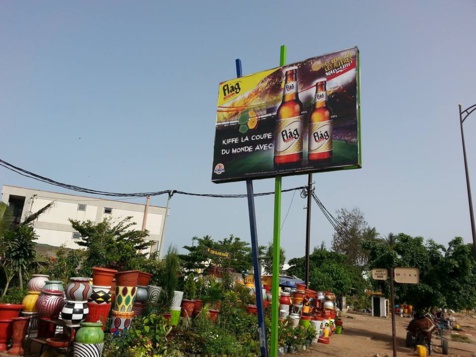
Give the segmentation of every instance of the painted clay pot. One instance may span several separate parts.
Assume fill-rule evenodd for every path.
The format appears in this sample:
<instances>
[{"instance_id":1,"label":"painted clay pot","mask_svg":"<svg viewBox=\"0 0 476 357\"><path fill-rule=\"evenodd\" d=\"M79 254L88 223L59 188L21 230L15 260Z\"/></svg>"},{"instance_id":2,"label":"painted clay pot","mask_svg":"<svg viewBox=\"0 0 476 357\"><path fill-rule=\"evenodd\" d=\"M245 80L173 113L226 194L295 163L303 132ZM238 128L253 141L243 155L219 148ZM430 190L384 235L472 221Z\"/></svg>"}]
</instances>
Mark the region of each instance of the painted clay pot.
<instances>
[{"instance_id":1,"label":"painted clay pot","mask_svg":"<svg viewBox=\"0 0 476 357\"><path fill-rule=\"evenodd\" d=\"M74 301L87 301L91 295L93 291L92 286L90 283L91 278L81 277L71 277L65 291L65 295L67 300Z\"/></svg>"},{"instance_id":2,"label":"painted clay pot","mask_svg":"<svg viewBox=\"0 0 476 357\"><path fill-rule=\"evenodd\" d=\"M207 318L214 322L216 322L219 312L219 310L211 309L209 309L207 314Z\"/></svg>"},{"instance_id":3,"label":"painted clay pot","mask_svg":"<svg viewBox=\"0 0 476 357\"><path fill-rule=\"evenodd\" d=\"M114 310L120 312L132 312L132 308L137 291L137 287L125 286L116 286L115 296L116 295L114 306Z\"/></svg>"},{"instance_id":4,"label":"painted clay pot","mask_svg":"<svg viewBox=\"0 0 476 357\"><path fill-rule=\"evenodd\" d=\"M142 316L144 311L145 307L144 303L140 302L134 302L132 310L134 312L134 316Z\"/></svg>"},{"instance_id":5,"label":"painted clay pot","mask_svg":"<svg viewBox=\"0 0 476 357\"><path fill-rule=\"evenodd\" d=\"M12 347L6 352L10 355L23 355L24 351L22 347L27 332L28 324L29 326L30 317L17 317L12 320Z\"/></svg>"},{"instance_id":6,"label":"painted clay pot","mask_svg":"<svg viewBox=\"0 0 476 357\"><path fill-rule=\"evenodd\" d=\"M43 286L42 291L47 290L55 290L59 291L64 292L64 288L62 282L63 281L55 280L47 280L45 283L44 288Z\"/></svg>"},{"instance_id":7,"label":"painted clay pot","mask_svg":"<svg viewBox=\"0 0 476 357\"><path fill-rule=\"evenodd\" d=\"M110 289L112 288L109 286L99 286L93 285L93 291L88 300L90 302L98 304L102 304L111 303L111 294L112 296Z\"/></svg>"},{"instance_id":8,"label":"painted clay pot","mask_svg":"<svg viewBox=\"0 0 476 357\"><path fill-rule=\"evenodd\" d=\"M0 319L0 351L6 351L7 349L7 344L11 337L12 333L12 319Z\"/></svg>"},{"instance_id":9,"label":"painted clay pot","mask_svg":"<svg viewBox=\"0 0 476 357\"><path fill-rule=\"evenodd\" d=\"M52 290L47 290L43 289L38 299L36 304L38 311L39 317L47 317L55 319L58 318L61 311L65 303L64 295L64 291Z\"/></svg>"},{"instance_id":10,"label":"painted clay pot","mask_svg":"<svg viewBox=\"0 0 476 357\"><path fill-rule=\"evenodd\" d=\"M103 349L104 343L104 334L101 323L85 322L81 322L81 328L76 332L74 346L74 357L82 357L86 356L91 357L101 357Z\"/></svg>"},{"instance_id":11,"label":"painted clay pot","mask_svg":"<svg viewBox=\"0 0 476 357\"><path fill-rule=\"evenodd\" d=\"M119 336L123 335L127 333L131 325L132 320L134 316L134 312L118 312L113 310L112 315L112 320L111 327L110 331L113 336Z\"/></svg>"},{"instance_id":12,"label":"painted clay pot","mask_svg":"<svg viewBox=\"0 0 476 357\"><path fill-rule=\"evenodd\" d=\"M116 286L123 286L136 287L138 283L139 271L137 270L130 270L128 271L123 271L116 273Z\"/></svg>"},{"instance_id":13,"label":"painted clay pot","mask_svg":"<svg viewBox=\"0 0 476 357\"><path fill-rule=\"evenodd\" d=\"M111 307L111 303L103 303L99 304L92 302L88 302L89 313L86 317L85 322L97 322L95 323L101 322L102 324L102 329L104 332L106 325L107 319L109 315Z\"/></svg>"},{"instance_id":14,"label":"painted clay pot","mask_svg":"<svg viewBox=\"0 0 476 357\"><path fill-rule=\"evenodd\" d=\"M20 304L16 304L2 303L4 304L0 304L0 319L5 320L10 320L14 318L19 317L21 311L24 307L24 305Z\"/></svg>"},{"instance_id":15,"label":"painted clay pot","mask_svg":"<svg viewBox=\"0 0 476 357\"><path fill-rule=\"evenodd\" d=\"M140 271L139 272L138 281L138 285L147 286L149 283L153 275L153 274L148 273Z\"/></svg>"},{"instance_id":16,"label":"painted clay pot","mask_svg":"<svg viewBox=\"0 0 476 357\"><path fill-rule=\"evenodd\" d=\"M137 302L142 302L140 303L147 301L148 297L147 287L145 286L138 285L137 287L137 291L136 296L134 301Z\"/></svg>"},{"instance_id":17,"label":"painted clay pot","mask_svg":"<svg viewBox=\"0 0 476 357\"><path fill-rule=\"evenodd\" d=\"M148 297L149 303L153 304L157 303L160 293L162 289L161 287L153 285L148 285L147 288L148 293Z\"/></svg>"},{"instance_id":18,"label":"painted clay pot","mask_svg":"<svg viewBox=\"0 0 476 357\"><path fill-rule=\"evenodd\" d=\"M171 304L171 309L179 309L181 306L182 301L184 292L182 291L174 291L174 295Z\"/></svg>"},{"instance_id":19,"label":"painted clay pot","mask_svg":"<svg viewBox=\"0 0 476 357\"><path fill-rule=\"evenodd\" d=\"M37 309L36 304L41 292L39 291L34 291L30 290L27 295L23 298L22 303L24 305L23 312L37 312Z\"/></svg>"},{"instance_id":20,"label":"painted clay pot","mask_svg":"<svg viewBox=\"0 0 476 357\"><path fill-rule=\"evenodd\" d=\"M46 281L49 279L49 275L39 274L33 274L31 279L29 280L27 288L30 291L36 291L41 292L44 286Z\"/></svg>"},{"instance_id":21,"label":"painted clay pot","mask_svg":"<svg viewBox=\"0 0 476 357\"><path fill-rule=\"evenodd\" d=\"M86 317L89 313L89 308L86 301L67 300L61 311L61 317L64 322L69 326L75 327L79 327L81 322L85 320Z\"/></svg>"},{"instance_id":22,"label":"painted clay pot","mask_svg":"<svg viewBox=\"0 0 476 357\"><path fill-rule=\"evenodd\" d=\"M100 267L94 267L92 268L93 272L93 285L104 286L111 286L116 273L118 272L117 270Z\"/></svg>"}]
</instances>

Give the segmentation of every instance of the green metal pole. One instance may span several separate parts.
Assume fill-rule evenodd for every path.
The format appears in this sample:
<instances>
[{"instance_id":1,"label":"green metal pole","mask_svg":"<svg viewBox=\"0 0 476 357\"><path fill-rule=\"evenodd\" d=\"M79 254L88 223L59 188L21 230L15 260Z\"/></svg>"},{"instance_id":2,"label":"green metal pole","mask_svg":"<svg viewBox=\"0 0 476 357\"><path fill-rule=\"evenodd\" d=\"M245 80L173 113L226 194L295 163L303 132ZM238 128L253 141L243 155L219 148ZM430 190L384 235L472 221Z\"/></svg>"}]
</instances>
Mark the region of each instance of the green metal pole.
<instances>
[{"instance_id":1,"label":"green metal pole","mask_svg":"<svg viewBox=\"0 0 476 357\"><path fill-rule=\"evenodd\" d=\"M272 283L272 294L271 325L271 336L270 357L278 357L278 327L279 305L279 288L280 274L279 270L280 264L280 235L281 213L281 202L282 180L281 176L275 176L275 189L274 212L273 252L273 260ZM282 45L280 49L280 66L284 66L286 62L286 46Z\"/></svg>"}]
</instances>

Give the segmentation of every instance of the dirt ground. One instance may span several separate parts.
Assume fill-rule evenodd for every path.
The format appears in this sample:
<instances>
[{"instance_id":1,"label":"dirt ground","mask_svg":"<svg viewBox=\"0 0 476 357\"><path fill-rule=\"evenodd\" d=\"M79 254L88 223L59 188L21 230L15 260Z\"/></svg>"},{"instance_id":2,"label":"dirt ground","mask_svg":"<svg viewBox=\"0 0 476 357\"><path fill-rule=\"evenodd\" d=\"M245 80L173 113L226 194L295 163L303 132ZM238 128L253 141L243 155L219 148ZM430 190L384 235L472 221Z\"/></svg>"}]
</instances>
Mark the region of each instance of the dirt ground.
<instances>
[{"instance_id":1,"label":"dirt ground","mask_svg":"<svg viewBox=\"0 0 476 357\"><path fill-rule=\"evenodd\" d=\"M322 356L357 357L393 357L392 321L391 317L373 317L368 314L348 312L341 316L344 328L343 333L331 335L329 344L317 344L313 345L305 351L285 355L286 357L297 356L313 357ZM476 313L471 314L456 314L452 315L460 326L462 331L451 330L451 335L458 334L468 337L469 342L460 342L449 339L449 357L476 357ZM395 316L396 340L396 355L402 357L417 356L417 352L411 348L405 347L406 329L411 319L407 317ZM441 341L434 336L432 340L432 356L442 356Z\"/></svg>"}]
</instances>

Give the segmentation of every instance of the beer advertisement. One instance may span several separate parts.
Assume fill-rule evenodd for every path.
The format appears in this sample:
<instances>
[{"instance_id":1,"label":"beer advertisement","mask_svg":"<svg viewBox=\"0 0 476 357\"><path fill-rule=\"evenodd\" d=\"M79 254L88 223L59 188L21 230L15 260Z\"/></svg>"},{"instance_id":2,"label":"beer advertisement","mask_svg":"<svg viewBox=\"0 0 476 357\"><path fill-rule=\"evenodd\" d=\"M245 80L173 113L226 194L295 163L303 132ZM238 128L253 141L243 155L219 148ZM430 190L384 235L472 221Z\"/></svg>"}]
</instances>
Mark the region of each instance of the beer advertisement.
<instances>
[{"instance_id":1,"label":"beer advertisement","mask_svg":"<svg viewBox=\"0 0 476 357\"><path fill-rule=\"evenodd\" d=\"M219 86L212 173L212 181L216 183L327 171L361 167L359 87L359 54L358 47L311 58L299 62L222 82Z\"/></svg>"}]
</instances>

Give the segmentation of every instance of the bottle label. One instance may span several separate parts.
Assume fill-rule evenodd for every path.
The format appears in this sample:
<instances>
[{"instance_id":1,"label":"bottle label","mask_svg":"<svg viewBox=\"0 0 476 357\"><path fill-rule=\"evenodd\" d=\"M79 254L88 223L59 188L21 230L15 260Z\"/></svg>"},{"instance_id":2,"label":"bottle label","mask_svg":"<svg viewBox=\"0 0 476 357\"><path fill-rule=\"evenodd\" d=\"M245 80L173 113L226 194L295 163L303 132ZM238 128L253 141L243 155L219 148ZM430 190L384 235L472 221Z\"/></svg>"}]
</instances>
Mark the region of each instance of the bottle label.
<instances>
[{"instance_id":1,"label":"bottle label","mask_svg":"<svg viewBox=\"0 0 476 357\"><path fill-rule=\"evenodd\" d=\"M309 147L309 153L321 153L333 150L332 149L332 127L331 122L329 119L328 121L316 122L310 124Z\"/></svg>"},{"instance_id":2,"label":"bottle label","mask_svg":"<svg viewBox=\"0 0 476 357\"><path fill-rule=\"evenodd\" d=\"M276 129L275 152L275 156L282 156L291 154L302 153L303 148L302 131L302 115L289 118L285 118L276 120Z\"/></svg>"},{"instance_id":3,"label":"bottle label","mask_svg":"<svg viewBox=\"0 0 476 357\"><path fill-rule=\"evenodd\" d=\"M290 94L295 93L297 88L297 84L296 81L291 81L286 83L285 84L284 95L286 95Z\"/></svg>"},{"instance_id":4,"label":"bottle label","mask_svg":"<svg viewBox=\"0 0 476 357\"><path fill-rule=\"evenodd\" d=\"M327 101L327 93L324 91L320 92L317 92L315 98L315 102L323 102Z\"/></svg>"}]
</instances>

